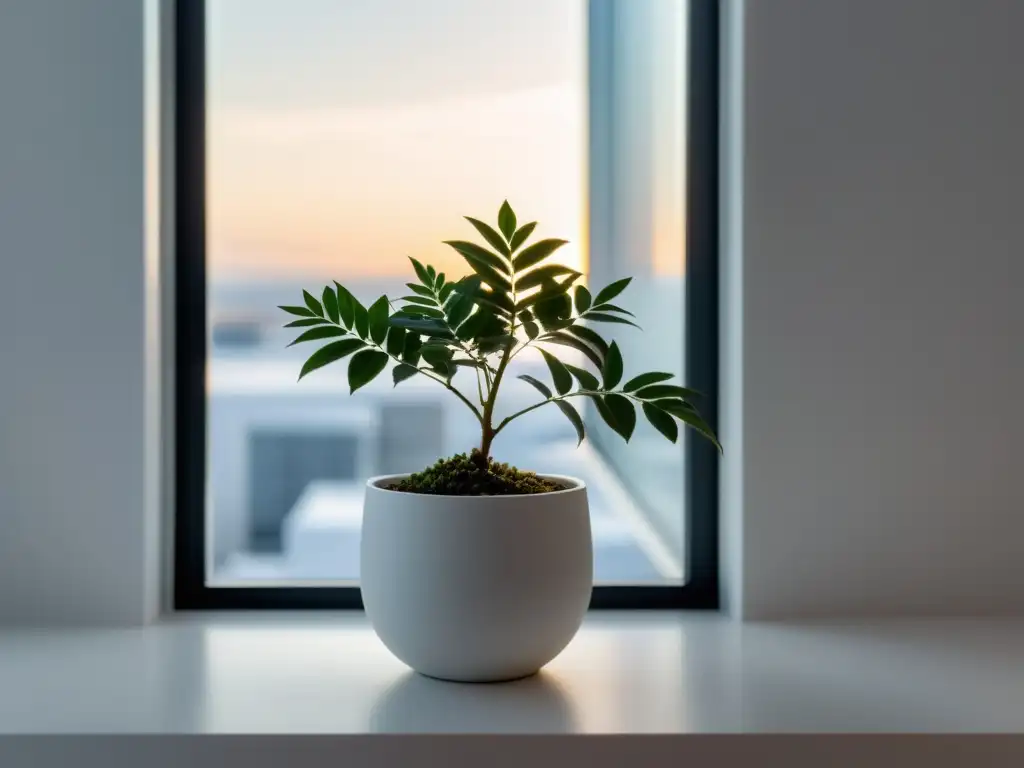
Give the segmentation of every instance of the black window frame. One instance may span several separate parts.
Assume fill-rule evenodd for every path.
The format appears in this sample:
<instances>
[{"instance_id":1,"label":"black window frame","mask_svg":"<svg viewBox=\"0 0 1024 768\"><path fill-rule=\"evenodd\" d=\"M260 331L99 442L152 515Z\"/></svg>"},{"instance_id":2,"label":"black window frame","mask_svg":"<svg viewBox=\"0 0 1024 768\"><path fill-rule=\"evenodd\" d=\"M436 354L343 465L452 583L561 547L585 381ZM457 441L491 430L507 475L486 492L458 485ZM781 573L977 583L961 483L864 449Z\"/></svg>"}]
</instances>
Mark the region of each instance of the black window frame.
<instances>
[{"instance_id":1,"label":"black window frame","mask_svg":"<svg viewBox=\"0 0 1024 768\"><path fill-rule=\"evenodd\" d=\"M175 319L175 512L174 607L179 610L230 609L362 609L359 586L207 586L206 581L206 372L207 360L206 189L205 0L177 0L174 22L174 99ZM719 79L719 0L689 0L687 168L686 173L686 384L707 394L702 406L708 422L718 428ZM718 455L712 445L687 429L686 493L686 577L682 585L594 585L590 609L671 609L716 610L719 606Z\"/></svg>"}]
</instances>

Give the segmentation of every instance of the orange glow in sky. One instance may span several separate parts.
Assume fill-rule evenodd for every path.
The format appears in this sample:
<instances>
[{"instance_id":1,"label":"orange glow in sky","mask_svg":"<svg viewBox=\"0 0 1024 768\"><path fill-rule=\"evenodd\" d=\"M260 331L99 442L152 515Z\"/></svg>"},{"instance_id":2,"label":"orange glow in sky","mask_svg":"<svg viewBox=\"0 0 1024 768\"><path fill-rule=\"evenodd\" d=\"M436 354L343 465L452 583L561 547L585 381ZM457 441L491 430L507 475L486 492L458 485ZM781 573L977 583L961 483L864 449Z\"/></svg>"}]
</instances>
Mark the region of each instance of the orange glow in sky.
<instances>
[{"instance_id":1,"label":"orange glow in sky","mask_svg":"<svg viewBox=\"0 0 1024 768\"><path fill-rule=\"evenodd\" d=\"M507 198L523 222L540 221L534 237L560 237L571 242L558 253L561 261L577 268L585 265L586 114L585 7L583 0L521 0L511 6L503 0L359 0L209 0L208 11L207 205L208 259L214 275L255 277L312 274L337 278L409 274L408 254L454 275L469 271L463 259L441 241L480 238L462 216L469 215L494 223L500 203Z\"/></svg>"},{"instance_id":2,"label":"orange glow in sky","mask_svg":"<svg viewBox=\"0 0 1024 768\"><path fill-rule=\"evenodd\" d=\"M441 242L447 239L479 239L462 215L494 222L500 202L507 197L522 221L540 221L536 236L560 237L571 242L558 253L563 263L583 267L585 158L583 90L570 83L509 93L458 98L442 103L295 111L211 110L208 138L208 233L211 265L215 271L306 272L338 276L408 273L408 254L455 274L466 270L461 258Z\"/></svg>"}]
</instances>

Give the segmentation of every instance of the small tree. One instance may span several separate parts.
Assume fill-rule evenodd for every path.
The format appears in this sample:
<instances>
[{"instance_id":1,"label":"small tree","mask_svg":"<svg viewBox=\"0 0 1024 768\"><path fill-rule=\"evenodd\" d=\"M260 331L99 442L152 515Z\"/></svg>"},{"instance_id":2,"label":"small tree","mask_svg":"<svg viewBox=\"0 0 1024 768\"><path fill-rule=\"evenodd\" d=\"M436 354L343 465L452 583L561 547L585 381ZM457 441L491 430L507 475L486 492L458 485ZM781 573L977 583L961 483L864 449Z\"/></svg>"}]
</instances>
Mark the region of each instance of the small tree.
<instances>
[{"instance_id":1,"label":"small tree","mask_svg":"<svg viewBox=\"0 0 1024 768\"><path fill-rule=\"evenodd\" d=\"M546 262L567 240L545 238L526 245L537 223L519 224L507 200L498 211L497 229L475 218L466 217L490 248L463 240L445 241L471 266L473 273L456 281L410 257L418 282L407 283L410 294L394 301L383 295L366 308L340 283L325 287L320 299L304 290L305 306L284 306L280 309L298 318L285 326L305 329L292 344L330 340L307 359L298 378L350 356L348 378L351 394L374 379L392 362L394 385L421 374L449 390L473 413L481 427L480 454L488 458L494 438L515 419L551 403L573 424L580 443L585 437L584 423L571 398L589 398L610 428L628 441L635 429L638 405L651 425L673 443L679 438L677 420L696 430L722 450L714 434L693 404L697 392L670 382L672 373L647 372L624 381L623 357L616 342L608 343L590 324L636 325L631 312L613 303L632 278L619 279L594 294L577 282L582 274L566 266ZM519 375L539 392L543 399L496 422L495 408L503 379L511 360L528 347L538 347L551 374L551 386L529 375ZM594 366L595 372L563 362L545 345L574 348ZM476 402L452 384L453 376L461 368L472 369L476 379Z\"/></svg>"}]
</instances>

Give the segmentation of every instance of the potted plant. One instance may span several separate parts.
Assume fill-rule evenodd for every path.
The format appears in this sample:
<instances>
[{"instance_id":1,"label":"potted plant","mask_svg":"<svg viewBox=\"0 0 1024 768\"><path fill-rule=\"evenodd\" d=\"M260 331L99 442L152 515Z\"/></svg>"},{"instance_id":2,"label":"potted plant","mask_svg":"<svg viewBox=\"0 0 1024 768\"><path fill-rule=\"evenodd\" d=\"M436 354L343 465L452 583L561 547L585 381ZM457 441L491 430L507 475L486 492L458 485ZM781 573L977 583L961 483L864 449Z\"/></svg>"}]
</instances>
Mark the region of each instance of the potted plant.
<instances>
[{"instance_id":1,"label":"potted plant","mask_svg":"<svg viewBox=\"0 0 1024 768\"><path fill-rule=\"evenodd\" d=\"M558 654L577 632L590 599L592 584L592 546L586 488L579 479L521 470L492 460L491 443L514 420L550 403L574 426L579 442L585 438L584 422L573 401L589 399L607 425L628 442L636 424L638 407L656 430L675 443L681 421L719 446L714 434L692 403L698 393L670 382L672 374L653 371L625 379L622 352L594 329L593 324L635 325L630 312L613 303L632 278L623 278L594 293L577 282L582 273L548 260L566 241L557 238L529 241L537 222L520 225L506 200L498 212L497 228L467 216L486 245L461 240L447 241L468 263L470 275L455 280L411 258L417 281L408 283L409 294L397 300L382 296L365 308L341 283L325 287L320 298L304 290L304 305L280 307L295 318L285 327L302 329L293 344L326 341L304 364L298 378L348 357L349 392L354 393L391 366L395 386L417 375L432 379L461 401L480 424L480 443L469 453L452 456L416 473L372 478L367 482L361 548L361 587L365 609L378 636L397 657L426 676L463 681L508 680L533 674ZM536 403L499 419L495 411L510 361L531 346L538 349L550 370L551 384L521 375L541 396ZM561 361L554 351L561 347L578 351L594 370ZM476 377L475 389L464 393L452 380L462 368Z\"/></svg>"}]
</instances>

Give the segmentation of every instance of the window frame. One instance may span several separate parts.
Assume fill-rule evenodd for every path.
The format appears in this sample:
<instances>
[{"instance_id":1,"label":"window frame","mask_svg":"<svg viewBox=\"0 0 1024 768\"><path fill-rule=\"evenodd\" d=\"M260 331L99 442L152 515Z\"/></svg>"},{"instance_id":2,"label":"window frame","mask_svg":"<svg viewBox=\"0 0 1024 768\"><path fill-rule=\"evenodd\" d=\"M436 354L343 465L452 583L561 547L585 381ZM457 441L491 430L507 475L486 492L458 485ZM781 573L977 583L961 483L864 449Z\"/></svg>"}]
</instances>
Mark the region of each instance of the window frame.
<instances>
[{"instance_id":1,"label":"window frame","mask_svg":"<svg viewBox=\"0 0 1024 768\"><path fill-rule=\"evenodd\" d=\"M205 86L206 0L177 0L174 19L174 70L175 348L175 484L174 608L178 610L265 609L363 609L359 586L210 586L206 584L207 541L206 498L207 327L206 222L206 100ZM717 430L718 410L719 0L689 0L686 203L686 329L685 350L687 385L706 393L702 410L708 422ZM716 610L719 606L718 504L719 466L717 451L692 430L685 430L687 443L686 482L686 575L682 585L594 585L590 609L671 609ZM609 0L590 0L590 14L609 8Z\"/></svg>"}]
</instances>

